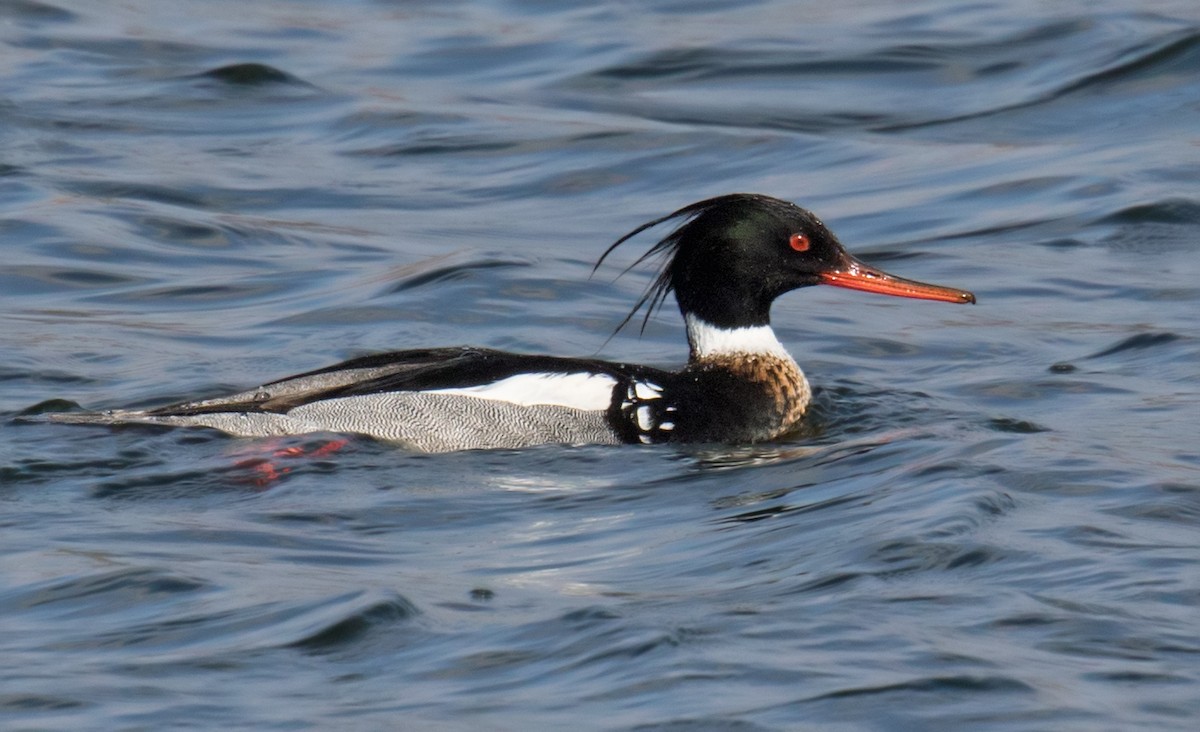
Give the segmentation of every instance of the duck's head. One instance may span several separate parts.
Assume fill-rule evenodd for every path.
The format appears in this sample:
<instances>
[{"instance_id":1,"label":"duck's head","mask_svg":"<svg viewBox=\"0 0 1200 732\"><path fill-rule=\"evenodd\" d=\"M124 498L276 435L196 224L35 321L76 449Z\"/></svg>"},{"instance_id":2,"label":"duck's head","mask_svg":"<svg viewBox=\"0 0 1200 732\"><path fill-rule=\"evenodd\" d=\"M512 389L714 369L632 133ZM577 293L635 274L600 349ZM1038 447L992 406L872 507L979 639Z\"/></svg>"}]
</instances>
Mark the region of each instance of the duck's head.
<instances>
[{"instance_id":1,"label":"duck's head","mask_svg":"<svg viewBox=\"0 0 1200 732\"><path fill-rule=\"evenodd\" d=\"M643 305L650 305L642 325L673 290L682 311L723 329L767 325L771 303L781 294L801 287L824 284L896 296L960 303L975 303L971 292L903 279L873 268L850 255L826 226L814 214L787 201L759 194L730 194L697 202L643 225L616 241L599 259L597 266L619 245L645 230L673 219L685 221L635 261L634 266L658 254L665 258L657 277L622 324L627 323Z\"/></svg>"}]
</instances>

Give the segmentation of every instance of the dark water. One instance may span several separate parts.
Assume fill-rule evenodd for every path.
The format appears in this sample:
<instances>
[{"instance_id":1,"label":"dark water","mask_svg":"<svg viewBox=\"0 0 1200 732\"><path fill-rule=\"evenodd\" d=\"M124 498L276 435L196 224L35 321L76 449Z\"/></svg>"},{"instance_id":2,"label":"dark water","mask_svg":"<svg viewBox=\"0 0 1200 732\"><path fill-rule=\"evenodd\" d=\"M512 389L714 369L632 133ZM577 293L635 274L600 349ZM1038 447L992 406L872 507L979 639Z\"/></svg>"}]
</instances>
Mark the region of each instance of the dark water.
<instances>
[{"instance_id":1,"label":"dark water","mask_svg":"<svg viewBox=\"0 0 1200 732\"><path fill-rule=\"evenodd\" d=\"M845 729L1194 729L1200 709L1200 192L1200 11L1195 2L670 3L176 2L0 2L0 569L0 725L7 729ZM819 389L813 423L794 439L748 449L590 448L421 456L362 439L320 459L277 458L280 479L260 487L250 462L314 438L267 444L197 431L74 428L11 421L27 409L145 405L239 388L375 350L465 343L566 355L594 354L645 285L644 273L614 281L617 265L589 280L590 264L611 240L641 222L708 195L743 190L770 193L815 209L855 253L899 274L975 290L974 309L833 291L794 292L776 304L774 322ZM666 311L645 332L617 336L601 355L670 366L685 356L679 319Z\"/></svg>"}]
</instances>

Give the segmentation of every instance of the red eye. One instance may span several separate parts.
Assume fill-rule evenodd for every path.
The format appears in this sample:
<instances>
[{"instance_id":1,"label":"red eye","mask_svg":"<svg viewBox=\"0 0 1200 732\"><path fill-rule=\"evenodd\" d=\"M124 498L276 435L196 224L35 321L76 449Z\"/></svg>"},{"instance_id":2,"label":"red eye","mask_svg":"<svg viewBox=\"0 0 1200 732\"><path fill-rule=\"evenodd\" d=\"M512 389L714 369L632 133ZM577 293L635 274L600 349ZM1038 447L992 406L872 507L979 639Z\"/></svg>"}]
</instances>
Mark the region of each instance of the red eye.
<instances>
[{"instance_id":1,"label":"red eye","mask_svg":"<svg viewBox=\"0 0 1200 732\"><path fill-rule=\"evenodd\" d=\"M792 249L798 252L806 252L810 247L811 243L807 234L801 233L793 233L790 238L789 244Z\"/></svg>"}]
</instances>

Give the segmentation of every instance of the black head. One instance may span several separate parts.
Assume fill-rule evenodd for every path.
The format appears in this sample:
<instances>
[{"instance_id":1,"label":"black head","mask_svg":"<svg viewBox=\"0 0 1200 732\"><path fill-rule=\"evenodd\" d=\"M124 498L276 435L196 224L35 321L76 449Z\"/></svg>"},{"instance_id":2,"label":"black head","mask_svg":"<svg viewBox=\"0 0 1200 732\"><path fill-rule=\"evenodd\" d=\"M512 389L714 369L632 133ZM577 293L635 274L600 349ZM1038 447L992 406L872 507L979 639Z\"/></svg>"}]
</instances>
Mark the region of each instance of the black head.
<instances>
[{"instance_id":1,"label":"black head","mask_svg":"<svg viewBox=\"0 0 1200 732\"><path fill-rule=\"evenodd\" d=\"M682 311L695 315L716 326L728 328L769 324L769 307L778 296L793 289L818 284L828 284L895 295L956 302L975 302L970 293L897 278L867 266L848 254L830 230L811 212L785 201L760 194L730 194L697 202L637 228L606 249L596 267L618 246L646 229L676 218L686 220L633 263L630 268L658 254L666 258L657 277L620 326L624 326L642 306L649 304L642 326L673 290Z\"/></svg>"}]
</instances>

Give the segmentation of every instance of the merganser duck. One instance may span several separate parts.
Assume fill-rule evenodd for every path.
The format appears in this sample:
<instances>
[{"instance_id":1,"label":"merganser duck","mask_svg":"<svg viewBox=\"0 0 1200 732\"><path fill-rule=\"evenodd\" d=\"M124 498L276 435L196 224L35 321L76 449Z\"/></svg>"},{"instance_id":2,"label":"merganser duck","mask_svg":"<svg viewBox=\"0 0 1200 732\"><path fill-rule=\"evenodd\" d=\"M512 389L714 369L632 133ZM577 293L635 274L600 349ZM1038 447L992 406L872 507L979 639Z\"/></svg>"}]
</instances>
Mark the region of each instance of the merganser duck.
<instances>
[{"instance_id":1,"label":"merganser duck","mask_svg":"<svg viewBox=\"0 0 1200 732\"><path fill-rule=\"evenodd\" d=\"M129 423L210 427L237 436L257 437L317 432L359 433L427 452L488 448L514 448L545 444L751 443L775 439L798 426L812 395L803 372L776 337L770 325L769 310L776 297L797 288L822 284L897 296L960 303L975 303L971 292L903 279L875 269L852 257L814 214L789 202L758 194L729 194L694 203L640 226L619 239L602 254L592 272L620 245L648 229L677 219L682 222L629 267L661 254L662 269L617 330L646 306L642 327L673 291L684 320L691 355L681 371L592 359L520 354L471 347L406 350L357 358L225 397L179 403L152 409L50 414L52 421L78 423Z\"/></svg>"}]
</instances>

